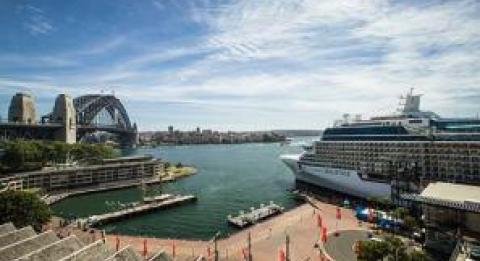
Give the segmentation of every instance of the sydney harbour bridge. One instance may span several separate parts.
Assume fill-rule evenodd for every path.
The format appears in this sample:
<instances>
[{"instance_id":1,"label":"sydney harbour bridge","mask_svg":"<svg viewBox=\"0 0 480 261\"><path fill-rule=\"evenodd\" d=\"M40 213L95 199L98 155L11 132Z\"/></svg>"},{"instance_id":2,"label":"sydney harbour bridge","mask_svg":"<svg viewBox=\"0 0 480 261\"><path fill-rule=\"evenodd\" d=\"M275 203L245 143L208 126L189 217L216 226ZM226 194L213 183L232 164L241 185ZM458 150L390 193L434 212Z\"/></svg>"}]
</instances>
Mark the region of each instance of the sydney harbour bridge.
<instances>
[{"instance_id":1,"label":"sydney harbour bridge","mask_svg":"<svg viewBox=\"0 0 480 261\"><path fill-rule=\"evenodd\" d=\"M116 143L121 146L135 146L138 139L138 133L136 124L132 124L125 108L119 99L113 95L107 94L94 94L84 95L73 99L63 93L56 98L52 112L40 117L40 121L36 121L36 112L33 98L30 94L22 93L17 93L12 99L10 105L8 115L8 120L0 121L0 139L28 139L57 140L70 143L81 142L91 142L96 140L91 137L96 137L101 136L105 138L101 141L110 141Z\"/></svg>"}]
</instances>

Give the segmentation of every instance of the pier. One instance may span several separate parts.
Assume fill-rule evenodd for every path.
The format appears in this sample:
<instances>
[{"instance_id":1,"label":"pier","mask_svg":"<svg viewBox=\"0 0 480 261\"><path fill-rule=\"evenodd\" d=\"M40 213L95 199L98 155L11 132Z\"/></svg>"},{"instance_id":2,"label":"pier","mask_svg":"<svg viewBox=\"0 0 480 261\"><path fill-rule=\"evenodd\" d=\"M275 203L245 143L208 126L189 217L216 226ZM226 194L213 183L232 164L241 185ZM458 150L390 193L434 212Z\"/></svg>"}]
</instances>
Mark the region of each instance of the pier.
<instances>
[{"instance_id":1,"label":"pier","mask_svg":"<svg viewBox=\"0 0 480 261\"><path fill-rule=\"evenodd\" d=\"M255 224L259 221L266 219L266 218L274 216L283 212L284 208L276 204L271 201L268 205L261 204L260 208L256 209L252 207L249 212L245 213L241 210L239 215L234 217L229 215L227 219L229 223L240 228Z\"/></svg>"},{"instance_id":2,"label":"pier","mask_svg":"<svg viewBox=\"0 0 480 261\"><path fill-rule=\"evenodd\" d=\"M55 191L51 194L46 194L41 198L47 205L51 205L70 197L87 194L97 193L107 191L117 190L134 187L144 184L147 185L152 185L161 183L164 180L156 177L145 180L137 180L114 182L106 183L93 186L87 186L83 188L76 188L68 190L62 191Z\"/></svg>"},{"instance_id":3,"label":"pier","mask_svg":"<svg viewBox=\"0 0 480 261\"><path fill-rule=\"evenodd\" d=\"M113 222L130 217L149 212L155 210L159 209L163 209L184 203L189 202L194 202L197 198L192 195L187 195L183 196L179 195L180 196L175 196L167 197L167 199L159 201L150 201L147 203L141 203L139 202L132 204L133 206L125 209L113 212L103 214L99 215L94 215L80 221L81 223L86 224L93 227L98 225L105 224Z\"/></svg>"}]
</instances>

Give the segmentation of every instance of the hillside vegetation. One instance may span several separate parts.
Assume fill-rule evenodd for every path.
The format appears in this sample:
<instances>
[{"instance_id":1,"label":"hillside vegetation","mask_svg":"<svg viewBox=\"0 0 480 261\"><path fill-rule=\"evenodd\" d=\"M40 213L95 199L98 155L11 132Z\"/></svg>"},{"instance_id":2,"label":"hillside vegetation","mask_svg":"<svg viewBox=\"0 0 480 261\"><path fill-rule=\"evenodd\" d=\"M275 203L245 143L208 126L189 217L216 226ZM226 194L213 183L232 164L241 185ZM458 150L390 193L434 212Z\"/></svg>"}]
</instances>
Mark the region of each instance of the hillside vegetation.
<instances>
[{"instance_id":1,"label":"hillside vegetation","mask_svg":"<svg viewBox=\"0 0 480 261\"><path fill-rule=\"evenodd\" d=\"M0 173L4 174L25 171L40 169L46 166L53 166L57 164L63 164L69 162L92 160L97 160L114 157L116 154L112 147L102 144L69 144L61 142L51 141L23 140L8 141L0 142L0 150L2 150L0 161Z\"/></svg>"}]
</instances>

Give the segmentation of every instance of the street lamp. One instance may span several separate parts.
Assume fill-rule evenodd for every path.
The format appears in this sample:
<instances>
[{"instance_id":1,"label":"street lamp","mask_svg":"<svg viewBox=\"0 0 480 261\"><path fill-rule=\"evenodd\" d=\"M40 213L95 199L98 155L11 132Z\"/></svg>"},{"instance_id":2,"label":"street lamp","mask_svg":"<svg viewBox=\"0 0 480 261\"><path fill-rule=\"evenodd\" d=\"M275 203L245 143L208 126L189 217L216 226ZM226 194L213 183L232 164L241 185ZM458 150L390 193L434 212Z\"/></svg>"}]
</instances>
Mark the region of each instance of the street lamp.
<instances>
[{"instance_id":1,"label":"street lamp","mask_svg":"<svg viewBox=\"0 0 480 261\"><path fill-rule=\"evenodd\" d=\"M214 260L217 261L219 260L219 257L217 245L217 241L218 237L222 234L221 233L220 231L216 231L218 232L213 236L214 237L210 240L214 242Z\"/></svg>"},{"instance_id":2,"label":"street lamp","mask_svg":"<svg viewBox=\"0 0 480 261\"><path fill-rule=\"evenodd\" d=\"M286 249L285 253L286 257L286 261L290 261L290 238L288 234L286 234L286 242L285 240L286 245Z\"/></svg>"}]
</instances>

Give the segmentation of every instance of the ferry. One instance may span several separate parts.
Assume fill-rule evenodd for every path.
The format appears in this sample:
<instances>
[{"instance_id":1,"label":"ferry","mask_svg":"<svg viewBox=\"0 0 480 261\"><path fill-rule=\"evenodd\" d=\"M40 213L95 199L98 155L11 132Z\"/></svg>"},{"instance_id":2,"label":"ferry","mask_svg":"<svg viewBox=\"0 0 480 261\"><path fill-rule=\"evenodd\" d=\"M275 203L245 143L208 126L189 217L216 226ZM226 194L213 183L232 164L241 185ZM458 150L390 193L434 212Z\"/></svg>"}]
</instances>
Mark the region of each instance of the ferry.
<instances>
[{"instance_id":1,"label":"ferry","mask_svg":"<svg viewBox=\"0 0 480 261\"><path fill-rule=\"evenodd\" d=\"M281 155L281 159L291 170L299 181L362 198L389 198L401 192L419 193L430 181L442 181L459 183L480 184L480 121L479 117L463 118L443 118L433 112L420 110L421 95L414 95L412 90L405 96L401 96L400 107L397 112L386 116L373 117L365 120L359 115L352 118L346 113L342 120L336 121L332 127L325 129L320 140L314 142L312 148L298 155Z\"/></svg>"}]
</instances>

